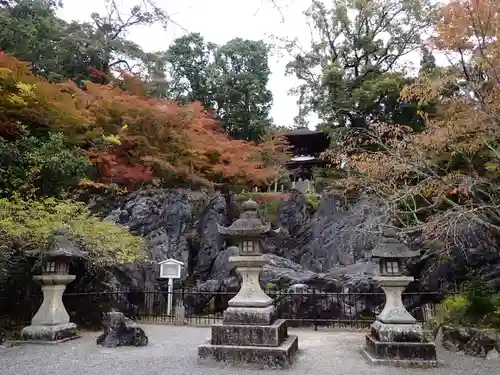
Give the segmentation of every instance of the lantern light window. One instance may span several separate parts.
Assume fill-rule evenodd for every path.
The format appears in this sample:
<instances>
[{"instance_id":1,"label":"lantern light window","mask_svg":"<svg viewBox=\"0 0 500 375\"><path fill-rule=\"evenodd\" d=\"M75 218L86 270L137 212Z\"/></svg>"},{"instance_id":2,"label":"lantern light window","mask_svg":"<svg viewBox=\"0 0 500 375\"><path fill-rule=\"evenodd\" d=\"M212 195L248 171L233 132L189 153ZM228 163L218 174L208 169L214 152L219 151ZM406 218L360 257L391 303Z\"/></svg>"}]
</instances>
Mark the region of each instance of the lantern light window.
<instances>
[{"instance_id":1,"label":"lantern light window","mask_svg":"<svg viewBox=\"0 0 500 375\"><path fill-rule=\"evenodd\" d=\"M399 273L399 265L398 261L394 261L388 260L389 261L385 261L385 271L387 274L394 275Z\"/></svg>"},{"instance_id":2,"label":"lantern light window","mask_svg":"<svg viewBox=\"0 0 500 375\"><path fill-rule=\"evenodd\" d=\"M253 241L246 240L242 242L242 252L245 253L249 253L254 251L254 246Z\"/></svg>"},{"instance_id":3,"label":"lantern light window","mask_svg":"<svg viewBox=\"0 0 500 375\"><path fill-rule=\"evenodd\" d=\"M48 261L46 264L45 268L45 272L48 273L55 273L56 271L56 262L52 261Z\"/></svg>"}]
</instances>

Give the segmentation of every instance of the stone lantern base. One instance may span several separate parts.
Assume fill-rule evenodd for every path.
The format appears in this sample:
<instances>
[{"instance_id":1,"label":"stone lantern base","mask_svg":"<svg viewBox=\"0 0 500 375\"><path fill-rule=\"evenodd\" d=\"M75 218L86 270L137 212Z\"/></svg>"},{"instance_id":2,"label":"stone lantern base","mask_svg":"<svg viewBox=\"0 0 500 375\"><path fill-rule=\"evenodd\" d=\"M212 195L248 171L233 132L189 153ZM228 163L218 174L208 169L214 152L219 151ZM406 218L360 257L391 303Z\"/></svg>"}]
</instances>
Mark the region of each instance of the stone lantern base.
<instances>
[{"instance_id":1,"label":"stone lantern base","mask_svg":"<svg viewBox=\"0 0 500 375\"><path fill-rule=\"evenodd\" d=\"M426 339L425 334L421 326L417 324L387 324L376 320L370 327L370 333L366 335L366 342L365 346L361 348L363 356L371 362L375 364L381 364L402 366L409 367L436 367L440 364L437 358L435 343Z\"/></svg>"},{"instance_id":2,"label":"stone lantern base","mask_svg":"<svg viewBox=\"0 0 500 375\"><path fill-rule=\"evenodd\" d=\"M237 266L243 281L239 293L229 302L229 306L224 313L222 323L212 325L212 336L209 342L198 347L198 359L203 360L213 360L238 364L254 365L259 368L267 367L284 368L290 365L298 349L298 336L288 334L287 324L285 320L276 320L276 312L272 299L263 292L259 284L259 273L261 268L267 261L265 257L261 255L252 257L246 256L230 257L232 264Z\"/></svg>"},{"instance_id":3,"label":"stone lantern base","mask_svg":"<svg viewBox=\"0 0 500 375\"><path fill-rule=\"evenodd\" d=\"M34 279L42 283L43 301L39 309L33 318L30 326L24 328L21 332L21 343L28 343L49 344L62 342L80 337L77 328L77 324L69 322L69 316L62 301L62 296L67 284L75 279L75 275L48 275L34 276Z\"/></svg>"},{"instance_id":4,"label":"stone lantern base","mask_svg":"<svg viewBox=\"0 0 500 375\"><path fill-rule=\"evenodd\" d=\"M77 325L74 323L66 323L52 326L43 326L45 325L36 326L32 325L24 328L21 332L21 339L23 342L54 344L78 338L80 337L78 333Z\"/></svg>"},{"instance_id":5,"label":"stone lantern base","mask_svg":"<svg viewBox=\"0 0 500 375\"><path fill-rule=\"evenodd\" d=\"M298 349L298 337L295 335L288 335L287 325L285 320L278 320L269 325L227 324L226 323L212 325L212 338L207 344L198 346L198 355L199 359L204 360L210 359L223 362L240 363L254 365L260 368L265 367L287 368L292 362Z\"/></svg>"}]
</instances>

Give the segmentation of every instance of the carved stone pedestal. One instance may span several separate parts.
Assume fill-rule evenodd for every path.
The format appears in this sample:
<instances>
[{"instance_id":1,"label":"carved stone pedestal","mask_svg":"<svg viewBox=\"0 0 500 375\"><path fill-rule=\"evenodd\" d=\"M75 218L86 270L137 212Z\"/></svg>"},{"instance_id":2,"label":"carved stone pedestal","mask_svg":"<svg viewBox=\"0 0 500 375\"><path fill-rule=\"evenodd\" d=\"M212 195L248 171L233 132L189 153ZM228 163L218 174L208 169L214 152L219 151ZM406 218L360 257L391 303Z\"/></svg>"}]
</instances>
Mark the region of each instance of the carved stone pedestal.
<instances>
[{"instance_id":1,"label":"carved stone pedestal","mask_svg":"<svg viewBox=\"0 0 500 375\"><path fill-rule=\"evenodd\" d=\"M262 267L268 261L264 255L257 256L243 256L231 257L231 263L236 266L242 277L243 282L240 291L229 303L229 307L224 313L222 323L212 326L212 336L209 342L198 347L198 356L200 360L212 360L251 365L261 368L266 367L286 368L291 364L298 348L298 336L288 335L286 320L275 320L275 310L272 299L263 292L259 284L259 274Z\"/></svg>"},{"instance_id":2,"label":"carved stone pedestal","mask_svg":"<svg viewBox=\"0 0 500 375\"><path fill-rule=\"evenodd\" d=\"M415 324L401 325L403 324L385 324L378 321L372 324L370 334L366 334L366 340L365 345L362 349L362 354L372 363L396 365L410 367L436 367L440 364L437 358L435 343L426 339L425 335L422 329L419 325Z\"/></svg>"},{"instance_id":3,"label":"carved stone pedestal","mask_svg":"<svg viewBox=\"0 0 500 375\"><path fill-rule=\"evenodd\" d=\"M414 281L412 277L400 276L396 277L378 277L374 278L382 287L386 295L386 303L382 312L377 316L377 320L370 326L370 333L366 335L366 342L361 352L370 362L380 364L387 364L411 367L436 367L439 363L437 357L435 344L426 335L422 328L405 308L402 302L401 294L408 283Z\"/></svg>"},{"instance_id":4,"label":"carved stone pedestal","mask_svg":"<svg viewBox=\"0 0 500 375\"><path fill-rule=\"evenodd\" d=\"M21 331L21 338L22 342L31 343L57 343L73 339L79 337L76 323L69 322L69 316L62 301L62 296L67 285L75 279L75 275L62 275L55 274L49 275L33 276L38 281L42 284L43 300L42 304L32 320L32 324Z\"/></svg>"},{"instance_id":5,"label":"carved stone pedestal","mask_svg":"<svg viewBox=\"0 0 500 375\"><path fill-rule=\"evenodd\" d=\"M263 325L255 325L251 326L239 325L227 325L221 324L212 326L212 338L210 342L198 347L198 355L200 360L213 360L238 364L242 364L253 365L258 368L270 367L273 368L286 368L291 365L294 357L298 348L298 337L294 335L288 335L287 328L285 320L277 320L272 324L267 326Z\"/></svg>"}]
</instances>

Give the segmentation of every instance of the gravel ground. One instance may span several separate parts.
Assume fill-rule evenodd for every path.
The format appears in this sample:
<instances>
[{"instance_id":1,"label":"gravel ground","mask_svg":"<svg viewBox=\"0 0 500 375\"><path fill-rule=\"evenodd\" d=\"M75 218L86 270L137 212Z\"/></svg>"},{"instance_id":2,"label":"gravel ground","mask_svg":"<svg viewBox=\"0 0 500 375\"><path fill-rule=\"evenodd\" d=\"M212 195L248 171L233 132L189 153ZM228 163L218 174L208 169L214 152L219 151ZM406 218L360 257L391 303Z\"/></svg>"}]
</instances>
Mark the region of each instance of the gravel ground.
<instances>
[{"instance_id":1,"label":"gravel ground","mask_svg":"<svg viewBox=\"0 0 500 375\"><path fill-rule=\"evenodd\" d=\"M110 349L99 347L94 343L98 333L85 334L82 338L54 346L37 346L33 345L5 348L0 348L0 375L168 375L236 375L255 374L264 375L279 372L292 375L401 375L405 374L416 375L500 375L500 360L486 360L456 355L448 352L441 352L440 357L447 365L437 369L407 369L368 364L361 356L359 346L364 340L364 333L329 331L315 331L308 329L291 329L291 333L298 334L300 352L293 367L287 370L256 370L237 368L222 365L208 366L197 363L197 346L210 338L210 328L181 327L153 325L142 325L150 338L148 347L136 348L127 347Z\"/></svg>"}]
</instances>

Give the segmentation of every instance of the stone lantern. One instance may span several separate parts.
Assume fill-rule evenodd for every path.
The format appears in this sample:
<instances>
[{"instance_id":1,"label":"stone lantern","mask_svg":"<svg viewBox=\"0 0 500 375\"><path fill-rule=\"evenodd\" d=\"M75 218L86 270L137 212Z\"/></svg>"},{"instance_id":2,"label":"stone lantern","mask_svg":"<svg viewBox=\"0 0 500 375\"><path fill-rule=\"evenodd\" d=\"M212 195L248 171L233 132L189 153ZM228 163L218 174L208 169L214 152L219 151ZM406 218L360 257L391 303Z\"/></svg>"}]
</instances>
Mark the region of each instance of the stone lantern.
<instances>
[{"instance_id":1,"label":"stone lantern","mask_svg":"<svg viewBox=\"0 0 500 375\"><path fill-rule=\"evenodd\" d=\"M420 252L413 252L405 245L399 242L395 230L386 228L380 241L373 250L372 257L378 264L378 274L374 279L385 292L386 300L383 310L376 318L375 322L370 326L370 332L366 337L366 346L362 348L362 353L366 358L375 363L406 365L427 365L432 366L437 365L437 361L435 344L427 339L422 327L410 313L405 308L402 299L402 293L409 283L415 281L413 277L405 276L405 263L408 258L418 256Z\"/></svg>"},{"instance_id":2,"label":"stone lantern","mask_svg":"<svg viewBox=\"0 0 500 375\"><path fill-rule=\"evenodd\" d=\"M255 364L259 366L284 367L291 363L298 348L298 336L288 335L286 320L277 320L273 301L262 289L259 282L259 276L263 267L268 261L267 256L262 254L262 242L264 238L271 230L270 224L264 225L258 215L258 204L250 199L243 204L243 214L229 227L217 226L220 234L235 241L239 250L239 254L229 259L232 266L236 268L242 279L242 283L238 294L228 302L228 307L224 313L222 323L212 325L212 338L208 343L198 347L198 358L203 359L214 359L220 361Z\"/></svg>"},{"instance_id":3,"label":"stone lantern","mask_svg":"<svg viewBox=\"0 0 500 375\"><path fill-rule=\"evenodd\" d=\"M69 316L63 304L62 297L67 284L71 283L75 279L76 275L69 275L69 267L72 260L76 258L84 258L87 254L79 249L71 242L67 233L65 230L55 230L49 241L48 246L45 250L37 250L27 254L41 259L42 267L42 274L32 277L41 284L43 295L43 301L39 309L32 319L31 325L23 329L21 333L21 339L26 341L45 342L59 342L64 341L78 337L77 326L69 321Z\"/></svg>"}]
</instances>

